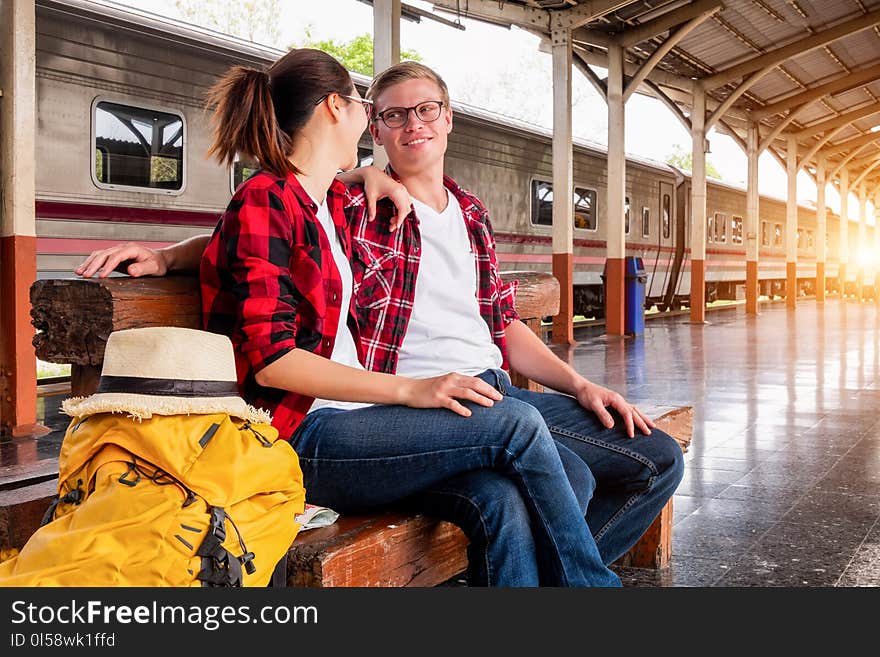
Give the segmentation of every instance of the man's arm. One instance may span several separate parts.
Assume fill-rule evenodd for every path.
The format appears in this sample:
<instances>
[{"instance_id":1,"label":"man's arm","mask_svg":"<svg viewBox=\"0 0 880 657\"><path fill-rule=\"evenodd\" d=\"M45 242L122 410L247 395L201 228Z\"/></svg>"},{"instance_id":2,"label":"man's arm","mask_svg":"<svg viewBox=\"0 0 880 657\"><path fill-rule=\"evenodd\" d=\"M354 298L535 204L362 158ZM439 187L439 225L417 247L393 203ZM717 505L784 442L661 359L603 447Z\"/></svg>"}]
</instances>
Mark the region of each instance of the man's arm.
<instances>
[{"instance_id":1,"label":"man's arm","mask_svg":"<svg viewBox=\"0 0 880 657\"><path fill-rule=\"evenodd\" d=\"M148 276L164 276L167 272L178 271L197 272L201 258L211 236L206 234L195 236L178 243L159 249L154 249L132 242L94 252L74 270L77 275L89 278L97 273L100 278L106 277L116 269L133 277Z\"/></svg>"},{"instance_id":2,"label":"man's arm","mask_svg":"<svg viewBox=\"0 0 880 657\"><path fill-rule=\"evenodd\" d=\"M560 359L522 322L517 320L509 324L505 330L508 349L508 358L511 368L528 378L555 390L572 395L586 408L595 412L601 422L610 429L614 424L613 418L606 407L610 406L617 410L624 420L629 437L633 437L635 426L645 434L649 434L654 426L652 421L634 406L630 404L618 393L589 381Z\"/></svg>"}]
</instances>

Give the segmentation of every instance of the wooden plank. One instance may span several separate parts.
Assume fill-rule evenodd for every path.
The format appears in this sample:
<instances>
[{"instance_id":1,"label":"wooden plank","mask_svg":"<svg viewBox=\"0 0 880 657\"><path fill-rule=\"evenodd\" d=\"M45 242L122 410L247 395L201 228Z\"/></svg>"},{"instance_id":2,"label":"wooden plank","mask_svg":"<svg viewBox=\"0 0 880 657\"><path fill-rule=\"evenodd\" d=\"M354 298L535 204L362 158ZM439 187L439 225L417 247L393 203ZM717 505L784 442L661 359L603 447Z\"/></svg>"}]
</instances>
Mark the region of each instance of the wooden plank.
<instances>
[{"instance_id":1,"label":"wooden plank","mask_svg":"<svg viewBox=\"0 0 880 657\"><path fill-rule=\"evenodd\" d=\"M520 271L505 271L500 274L503 281L507 283L513 280L518 281L515 305L517 312L523 319L544 317L558 314L560 289L558 280L551 274L542 272Z\"/></svg>"},{"instance_id":2,"label":"wooden plank","mask_svg":"<svg viewBox=\"0 0 880 657\"><path fill-rule=\"evenodd\" d=\"M342 516L331 526L301 532L290 549L288 561L288 585L312 587L389 587L437 585L464 571L467 565L466 550L467 540L459 528L449 523L420 515L390 511L368 516Z\"/></svg>"},{"instance_id":3,"label":"wooden plank","mask_svg":"<svg viewBox=\"0 0 880 657\"><path fill-rule=\"evenodd\" d=\"M0 491L0 550L20 549L37 529L57 490L58 483L56 479L50 480L11 490Z\"/></svg>"}]
</instances>

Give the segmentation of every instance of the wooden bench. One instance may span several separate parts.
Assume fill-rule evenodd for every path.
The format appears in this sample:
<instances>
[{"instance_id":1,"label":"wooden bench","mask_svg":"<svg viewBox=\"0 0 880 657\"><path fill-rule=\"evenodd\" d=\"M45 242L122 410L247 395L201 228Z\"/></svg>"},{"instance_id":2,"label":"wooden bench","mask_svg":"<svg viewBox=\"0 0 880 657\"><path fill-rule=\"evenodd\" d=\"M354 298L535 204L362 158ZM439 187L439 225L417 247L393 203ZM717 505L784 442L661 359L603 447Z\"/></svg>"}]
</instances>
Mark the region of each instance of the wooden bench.
<instances>
[{"instance_id":1,"label":"wooden bench","mask_svg":"<svg viewBox=\"0 0 880 657\"><path fill-rule=\"evenodd\" d=\"M31 288L33 324L39 331L34 340L38 357L44 361L72 364L72 395L91 395L97 387L107 338L113 330L150 326L176 326L200 328L200 304L197 278L192 276L172 276L161 278L114 278L102 280L38 280ZM300 533L289 551L287 580L290 586L429 586L443 583L466 569L466 538L456 526L422 515L384 509L370 515L342 516L333 525ZM20 475L14 484L4 484L0 471L0 550L21 547L37 526L54 492L54 479L45 479L52 470L52 462L44 463L40 481ZM525 323L540 336L541 318L558 313L559 287L552 275L529 272L507 272L502 276L519 280L516 306ZM660 568L671 563L672 504L671 500L639 542L617 564L630 566ZM691 434L692 412L690 408L657 408L651 415L685 450ZM535 390L541 387L512 371L514 384Z\"/></svg>"}]
</instances>

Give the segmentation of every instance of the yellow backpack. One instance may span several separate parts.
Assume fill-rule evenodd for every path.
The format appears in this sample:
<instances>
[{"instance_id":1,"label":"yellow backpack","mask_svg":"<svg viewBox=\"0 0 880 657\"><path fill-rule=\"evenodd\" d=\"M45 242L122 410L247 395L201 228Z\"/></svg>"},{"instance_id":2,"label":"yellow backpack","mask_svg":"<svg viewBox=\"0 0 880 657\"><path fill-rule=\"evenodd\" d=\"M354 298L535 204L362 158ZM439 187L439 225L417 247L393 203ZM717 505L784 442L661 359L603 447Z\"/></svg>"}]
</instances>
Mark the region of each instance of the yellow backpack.
<instances>
[{"instance_id":1,"label":"yellow backpack","mask_svg":"<svg viewBox=\"0 0 880 657\"><path fill-rule=\"evenodd\" d=\"M103 413L73 419L66 432L59 459L59 497L44 517L44 523L16 556L0 565L0 586L267 586L276 566L285 555L300 528L294 517L303 512L305 493L297 455L271 425L253 422L224 414L152 416L144 421L120 414Z\"/></svg>"}]
</instances>

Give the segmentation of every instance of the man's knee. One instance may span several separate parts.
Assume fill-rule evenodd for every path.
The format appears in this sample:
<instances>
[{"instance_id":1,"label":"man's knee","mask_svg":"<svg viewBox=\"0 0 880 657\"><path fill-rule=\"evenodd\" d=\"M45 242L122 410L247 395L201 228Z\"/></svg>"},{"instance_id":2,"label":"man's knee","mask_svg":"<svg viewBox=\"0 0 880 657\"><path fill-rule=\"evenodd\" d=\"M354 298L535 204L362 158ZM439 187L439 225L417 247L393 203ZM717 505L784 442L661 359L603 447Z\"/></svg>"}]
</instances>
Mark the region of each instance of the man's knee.
<instances>
[{"instance_id":1,"label":"man's knee","mask_svg":"<svg viewBox=\"0 0 880 657\"><path fill-rule=\"evenodd\" d=\"M654 460L656 466L659 474L664 476L671 481L675 481L676 487L683 477L684 471L684 459L682 450L677 441L664 432L658 429L654 429L650 438L655 443L656 453Z\"/></svg>"}]
</instances>

